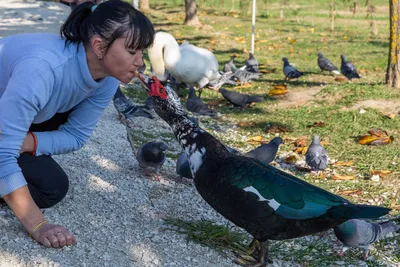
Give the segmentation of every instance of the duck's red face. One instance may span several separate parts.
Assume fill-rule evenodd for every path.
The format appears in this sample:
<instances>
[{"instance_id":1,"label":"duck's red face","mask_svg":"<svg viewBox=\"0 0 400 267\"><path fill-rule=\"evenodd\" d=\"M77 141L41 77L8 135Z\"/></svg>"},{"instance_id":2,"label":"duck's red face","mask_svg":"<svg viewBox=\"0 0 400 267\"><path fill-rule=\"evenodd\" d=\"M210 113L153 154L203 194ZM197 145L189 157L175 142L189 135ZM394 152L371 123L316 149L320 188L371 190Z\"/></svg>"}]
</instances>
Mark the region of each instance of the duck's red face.
<instances>
[{"instance_id":1,"label":"duck's red face","mask_svg":"<svg viewBox=\"0 0 400 267\"><path fill-rule=\"evenodd\" d=\"M157 77L153 76L149 83L149 90L148 95L151 96L157 96L165 100L169 99L168 98L167 95L167 91L165 88L158 79Z\"/></svg>"}]
</instances>

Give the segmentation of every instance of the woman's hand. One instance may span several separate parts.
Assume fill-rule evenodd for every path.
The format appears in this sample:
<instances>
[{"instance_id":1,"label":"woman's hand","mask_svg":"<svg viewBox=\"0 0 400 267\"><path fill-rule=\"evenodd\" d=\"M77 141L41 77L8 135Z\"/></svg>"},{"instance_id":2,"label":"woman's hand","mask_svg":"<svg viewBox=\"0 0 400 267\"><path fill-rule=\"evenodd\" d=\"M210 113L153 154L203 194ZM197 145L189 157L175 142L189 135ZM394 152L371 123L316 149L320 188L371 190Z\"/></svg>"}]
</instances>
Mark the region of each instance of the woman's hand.
<instances>
[{"instance_id":1,"label":"woman's hand","mask_svg":"<svg viewBox=\"0 0 400 267\"><path fill-rule=\"evenodd\" d=\"M32 238L38 242L46 247L59 248L66 246L72 245L76 243L76 237L71 233L64 227L59 225L55 225L46 223L39 228L35 230L32 234Z\"/></svg>"}]
</instances>

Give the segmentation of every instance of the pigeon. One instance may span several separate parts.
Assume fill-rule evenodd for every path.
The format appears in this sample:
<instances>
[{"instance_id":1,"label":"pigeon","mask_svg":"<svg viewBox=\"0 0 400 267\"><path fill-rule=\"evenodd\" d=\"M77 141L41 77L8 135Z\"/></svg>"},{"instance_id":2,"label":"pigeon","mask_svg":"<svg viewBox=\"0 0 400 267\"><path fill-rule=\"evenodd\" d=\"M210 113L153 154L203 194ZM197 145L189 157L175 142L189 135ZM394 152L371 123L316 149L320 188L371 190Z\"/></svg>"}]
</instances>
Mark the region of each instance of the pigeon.
<instances>
[{"instance_id":1,"label":"pigeon","mask_svg":"<svg viewBox=\"0 0 400 267\"><path fill-rule=\"evenodd\" d=\"M263 144L245 154L244 155L258 160L267 165L273 161L274 160L278 150L279 146L279 145L283 143L283 141L281 137L275 137L275 138L271 140L268 144Z\"/></svg>"},{"instance_id":2,"label":"pigeon","mask_svg":"<svg viewBox=\"0 0 400 267\"><path fill-rule=\"evenodd\" d=\"M352 203L341 196L336 195L270 165L266 165L252 158L233 154L217 138L200 127L196 127L189 119L186 112L176 99L170 88L164 88L154 76L149 82L143 81L144 87L152 98L155 112L170 126L178 142L186 153L196 189L203 199L216 211L228 220L247 231L253 238L249 252L253 257L239 255L235 262L248 266L265 266L270 260L268 253L269 247L269 240L285 240L310 235L328 230L350 219L367 218L378 218L389 213L390 208Z\"/></svg>"},{"instance_id":3,"label":"pigeon","mask_svg":"<svg viewBox=\"0 0 400 267\"><path fill-rule=\"evenodd\" d=\"M217 90L222 86L226 84L236 86L236 82L234 80L235 73L229 72L225 72L227 73L222 73L222 75L220 79L218 80L214 80L209 82L207 86L212 89ZM200 92L201 92L199 88L199 99L200 97Z\"/></svg>"},{"instance_id":4,"label":"pigeon","mask_svg":"<svg viewBox=\"0 0 400 267\"><path fill-rule=\"evenodd\" d=\"M148 176L147 169L154 169L156 174L156 180L160 181L159 168L164 164L166 157L165 151L169 148L164 142L149 142L144 144L139 147L137 151L136 158L138 162L140 167L144 168L146 176L147 174Z\"/></svg>"},{"instance_id":5,"label":"pigeon","mask_svg":"<svg viewBox=\"0 0 400 267\"><path fill-rule=\"evenodd\" d=\"M340 73L335 65L325 57L322 53L323 52L318 52L318 65L322 72L323 71L328 71L335 75L340 75Z\"/></svg>"},{"instance_id":6,"label":"pigeon","mask_svg":"<svg viewBox=\"0 0 400 267\"><path fill-rule=\"evenodd\" d=\"M260 96L253 96L245 94L242 94L234 91L230 91L220 87L219 91L221 94L225 99L236 107L238 107L245 108L247 104L249 104L255 102L260 102L264 100L264 98Z\"/></svg>"},{"instance_id":7,"label":"pigeon","mask_svg":"<svg viewBox=\"0 0 400 267\"><path fill-rule=\"evenodd\" d=\"M340 256L351 247L356 247L361 248L365 250L364 256L364 260L366 260L368 256L369 250L373 248L372 244L376 241L381 239L388 234L394 232L399 231L400 227L393 221L389 221L378 223L372 222L368 222L363 220L355 219L351 219L339 225L334 228L334 232L337 238L343 243L344 247L341 253L339 253Z\"/></svg>"},{"instance_id":8,"label":"pigeon","mask_svg":"<svg viewBox=\"0 0 400 267\"><path fill-rule=\"evenodd\" d=\"M230 59L227 63L224 64L223 72L225 73L228 72L232 72L232 73L236 71L237 68L234 63L234 59L236 58L236 55L232 55Z\"/></svg>"},{"instance_id":9,"label":"pigeon","mask_svg":"<svg viewBox=\"0 0 400 267\"><path fill-rule=\"evenodd\" d=\"M123 94L120 88L121 87L118 87L116 93L114 94L113 101L114 106L116 109L119 115L120 121L125 125L131 128L134 127L134 123L132 118L137 117L145 117L153 120L153 116L144 108L139 106L136 106L134 102Z\"/></svg>"},{"instance_id":10,"label":"pigeon","mask_svg":"<svg viewBox=\"0 0 400 267\"><path fill-rule=\"evenodd\" d=\"M315 135L314 134L312 142L307 151L305 157L306 155L306 162L309 167L313 170L319 170L317 171L323 170L327 167L328 158L326 150L321 146L319 136Z\"/></svg>"},{"instance_id":11,"label":"pigeon","mask_svg":"<svg viewBox=\"0 0 400 267\"><path fill-rule=\"evenodd\" d=\"M298 78L303 75L303 73L297 70L297 69L290 65L288 59L284 57L282 60L284 63L283 68L283 72L285 76L286 79L291 79Z\"/></svg>"},{"instance_id":12,"label":"pigeon","mask_svg":"<svg viewBox=\"0 0 400 267\"><path fill-rule=\"evenodd\" d=\"M340 69L342 74L350 80L357 78L361 78L358 73L356 68L355 67L351 62L347 60L346 56L343 53L341 56L341 67Z\"/></svg>"},{"instance_id":13,"label":"pigeon","mask_svg":"<svg viewBox=\"0 0 400 267\"><path fill-rule=\"evenodd\" d=\"M255 80L260 78L262 74L261 73L257 73L251 72L245 70L237 69L234 73L233 79L238 80L240 83L240 85L243 85L250 82L251 80Z\"/></svg>"},{"instance_id":14,"label":"pigeon","mask_svg":"<svg viewBox=\"0 0 400 267\"><path fill-rule=\"evenodd\" d=\"M249 58L245 61L246 69L247 71L255 73L259 73L259 67L257 59L254 57L253 53L250 52L249 54Z\"/></svg>"},{"instance_id":15,"label":"pigeon","mask_svg":"<svg viewBox=\"0 0 400 267\"><path fill-rule=\"evenodd\" d=\"M212 117L216 116L215 111L211 109L205 104L204 104L202 100L196 96L194 88L191 86L189 90L189 95L186 104L187 111L188 110L198 115L210 116Z\"/></svg>"}]
</instances>

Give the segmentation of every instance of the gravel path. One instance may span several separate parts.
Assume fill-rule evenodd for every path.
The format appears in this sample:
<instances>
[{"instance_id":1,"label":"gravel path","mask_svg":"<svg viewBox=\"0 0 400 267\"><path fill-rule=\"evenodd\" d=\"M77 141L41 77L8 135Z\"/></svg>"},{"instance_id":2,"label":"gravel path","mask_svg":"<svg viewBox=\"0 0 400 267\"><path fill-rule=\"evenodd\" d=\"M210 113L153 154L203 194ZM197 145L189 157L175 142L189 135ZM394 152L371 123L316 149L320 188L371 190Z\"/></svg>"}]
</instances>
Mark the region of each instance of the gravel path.
<instances>
[{"instance_id":1,"label":"gravel path","mask_svg":"<svg viewBox=\"0 0 400 267\"><path fill-rule=\"evenodd\" d=\"M127 140L125 127L119 123L115 109L110 105L98 125L92 137L85 147L79 151L69 154L54 157L66 171L70 178L70 189L65 199L53 208L45 210L46 218L53 223L64 225L78 237L77 245L60 249L46 249L29 238L9 209L0 205L0 267L46 266L119 266L174 266L197 267L206 266L220 267L237 266L232 263L232 258L200 245L186 241L186 237L165 229L162 218L168 215L188 220L204 218L223 223L227 222L213 211L200 197L192 184L177 183L171 178L175 178L173 162L169 161L163 168L162 174L164 178L159 182L151 181L144 177L132 154L132 150ZM49 32L58 33L60 24L69 13L69 8L58 3L12 0L0 0L0 37L23 32ZM151 128L139 130L153 132ZM276 261L275 266L281 265Z\"/></svg>"}]
</instances>

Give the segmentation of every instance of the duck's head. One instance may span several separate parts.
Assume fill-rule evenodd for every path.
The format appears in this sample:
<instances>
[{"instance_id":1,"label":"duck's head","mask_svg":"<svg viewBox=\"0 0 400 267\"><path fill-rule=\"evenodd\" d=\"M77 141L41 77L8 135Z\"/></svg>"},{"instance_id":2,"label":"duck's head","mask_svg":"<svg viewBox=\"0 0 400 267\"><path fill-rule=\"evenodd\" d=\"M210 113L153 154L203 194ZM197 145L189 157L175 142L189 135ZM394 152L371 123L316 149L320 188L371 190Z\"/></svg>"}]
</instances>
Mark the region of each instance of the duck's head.
<instances>
[{"instance_id":1,"label":"duck's head","mask_svg":"<svg viewBox=\"0 0 400 267\"><path fill-rule=\"evenodd\" d=\"M163 119L168 122L169 122L173 119L183 115L183 116L187 116L187 115L183 108L179 98L173 89L169 85L163 86L158 78L154 76L151 78L141 75L139 77L145 89L148 93L152 100L154 107L155 112Z\"/></svg>"}]
</instances>

